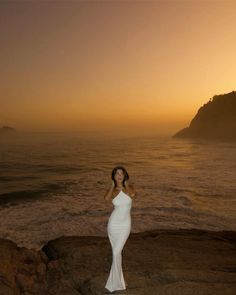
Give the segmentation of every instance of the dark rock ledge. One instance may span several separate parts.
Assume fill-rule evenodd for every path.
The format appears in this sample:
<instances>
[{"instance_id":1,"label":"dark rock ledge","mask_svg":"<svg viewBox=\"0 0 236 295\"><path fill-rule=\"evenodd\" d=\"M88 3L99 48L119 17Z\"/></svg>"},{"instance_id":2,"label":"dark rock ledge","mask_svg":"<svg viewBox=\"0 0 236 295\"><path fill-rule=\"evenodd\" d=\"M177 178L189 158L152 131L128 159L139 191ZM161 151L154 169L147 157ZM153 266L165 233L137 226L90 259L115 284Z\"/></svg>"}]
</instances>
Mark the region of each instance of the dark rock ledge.
<instances>
[{"instance_id":1,"label":"dark rock ledge","mask_svg":"<svg viewBox=\"0 0 236 295\"><path fill-rule=\"evenodd\" d=\"M154 230L141 233L132 233L129 238L123 250L123 267L125 279L127 283L127 290L114 292L113 294L183 295L213 295L236 295L236 231L224 231L216 232L191 229L182 230ZM81 236L64 236L48 242L40 251L17 246L13 241L0 239L0 295L16 295L20 294L27 295L37 294L42 295L71 295L86 294L93 295L109 293L104 287L109 273L112 259L111 249L108 238L104 237Z\"/></svg>"}]
</instances>

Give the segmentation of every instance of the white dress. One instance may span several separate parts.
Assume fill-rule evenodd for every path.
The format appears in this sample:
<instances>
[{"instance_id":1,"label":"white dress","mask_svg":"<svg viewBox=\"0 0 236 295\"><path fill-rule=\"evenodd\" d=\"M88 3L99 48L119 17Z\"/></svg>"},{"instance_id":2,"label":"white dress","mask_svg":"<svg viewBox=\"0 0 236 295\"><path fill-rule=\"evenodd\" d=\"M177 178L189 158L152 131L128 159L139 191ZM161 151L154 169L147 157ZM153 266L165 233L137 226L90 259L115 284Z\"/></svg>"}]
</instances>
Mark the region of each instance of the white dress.
<instances>
[{"instance_id":1,"label":"white dress","mask_svg":"<svg viewBox=\"0 0 236 295\"><path fill-rule=\"evenodd\" d=\"M111 215L110 215L107 227L108 235L112 248L112 253L113 259L108 279L106 283L105 288L112 292L115 290L121 290L126 289L126 284L124 278L122 267L122 250L130 234L131 228L131 219L130 210L132 206L132 198L125 193L121 190L118 194L112 201L114 208Z\"/></svg>"}]
</instances>

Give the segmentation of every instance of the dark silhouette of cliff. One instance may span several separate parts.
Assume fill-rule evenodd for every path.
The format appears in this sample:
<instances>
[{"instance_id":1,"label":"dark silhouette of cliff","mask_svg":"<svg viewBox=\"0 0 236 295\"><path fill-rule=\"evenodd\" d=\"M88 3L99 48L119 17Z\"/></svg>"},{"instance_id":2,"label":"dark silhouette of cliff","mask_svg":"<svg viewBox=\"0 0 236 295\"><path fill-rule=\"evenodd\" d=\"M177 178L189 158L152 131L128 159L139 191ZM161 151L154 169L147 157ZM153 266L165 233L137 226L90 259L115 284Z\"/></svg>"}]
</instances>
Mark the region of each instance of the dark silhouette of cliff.
<instances>
[{"instance_id":1,"label":"dark silhouette of cliff","mask_svg":"<svg viewBox=\"0 0 236 295\"><path fill-rule=\"evenodd\" d=\"M200 108L188 127L182 129L172 136L174 137L187 138L195 138L210 139L226 141L236 141L236 91L231 92L226 94L216 95Z\"/></svg>"}]
</instances>

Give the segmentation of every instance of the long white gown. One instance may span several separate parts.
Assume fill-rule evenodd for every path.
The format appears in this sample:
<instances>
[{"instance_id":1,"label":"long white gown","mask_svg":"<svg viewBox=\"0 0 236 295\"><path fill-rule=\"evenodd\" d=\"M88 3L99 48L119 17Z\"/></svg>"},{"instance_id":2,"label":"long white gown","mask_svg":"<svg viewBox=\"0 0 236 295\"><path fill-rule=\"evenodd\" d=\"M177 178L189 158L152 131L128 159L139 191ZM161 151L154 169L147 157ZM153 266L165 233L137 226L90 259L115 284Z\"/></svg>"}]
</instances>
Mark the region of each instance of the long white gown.
<instances>
[{"instance_id":1,"label":"long white gown","mask_svg":"<svg viewBox=\"0 0 236 295\"><path fill-rule=\"evenodd\" d=\"M112 253L113 259L108 279L106 283L105 288L112 292L115 290L121 290L126 289L126 284L124 278L122 267L122 250L130 234L131 230L131 217L130 210L132 206L132 198L125 193L121 190L118 194L112 201L113 205L114 205L114 209L110 215L107 227L108 235L112 248Z\"/></svg>"}]
</instances>

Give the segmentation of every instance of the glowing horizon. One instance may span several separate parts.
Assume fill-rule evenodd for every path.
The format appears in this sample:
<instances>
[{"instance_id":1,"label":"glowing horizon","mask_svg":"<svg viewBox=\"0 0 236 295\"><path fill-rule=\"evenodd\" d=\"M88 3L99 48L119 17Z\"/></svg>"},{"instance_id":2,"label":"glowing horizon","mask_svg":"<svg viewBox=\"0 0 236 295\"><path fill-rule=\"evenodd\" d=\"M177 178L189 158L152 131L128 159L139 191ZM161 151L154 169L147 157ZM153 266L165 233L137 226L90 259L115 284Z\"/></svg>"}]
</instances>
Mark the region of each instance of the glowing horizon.
<instances>
[{"instance_id":1,"label":"glowing horizon","mask_svg":"<svg viewBox=\"0 0 236 295\"><path fill-rule=\"evenodd\" d=\"M1 91L0 125L7 125L23 130L49 131L54 130L106 130L130 128L131 132L143 129L143 132L156 130L174 132L188 125L198 109L216 94L228 93L235 89L236 65L236 41L234 36L236 32L235 1L156 1L122 2L118 1L72 2L16 2L0 2L0 13L2 24L0 31L2 48L0 52L2 66L0 71Z\"/></svg>"}]
</instances>

